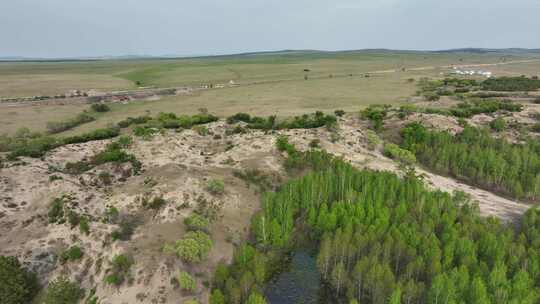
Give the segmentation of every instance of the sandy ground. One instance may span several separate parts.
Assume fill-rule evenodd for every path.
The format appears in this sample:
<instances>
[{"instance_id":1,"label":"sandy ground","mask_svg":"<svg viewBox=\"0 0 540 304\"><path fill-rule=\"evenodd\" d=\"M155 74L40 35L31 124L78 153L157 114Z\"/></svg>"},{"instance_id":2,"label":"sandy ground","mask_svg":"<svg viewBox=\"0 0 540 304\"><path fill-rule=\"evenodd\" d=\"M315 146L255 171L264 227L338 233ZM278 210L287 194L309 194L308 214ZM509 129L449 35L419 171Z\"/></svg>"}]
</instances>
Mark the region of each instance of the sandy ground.
<instances>
[{"instance_id":1,"label":"sandy ground","mask_svg":"<svg viewBox=\"0 0 540 304\"><path fill-rule=\"evenodd\" d=\"M78 176L74 176L56 171L70 161L77 161L90 156L104 148L108 141L99 141L62 147L50 153L43 159L23 159L27 164L0 169L0 255L15 255L39 273L43 282L62 274L80 281L85 289L95 288L101 303L181 303L187 299L196 298L207 304L208 289L202 283L210 280L216 264L221 261L231 261L235 243L246 238L251 216L259 209L259 194L257 189L234 176L234 170L257 169L279 180L287 177L281 166L283 156L276 151L274 142L277 134L249 131L245 134L225 135L226 122L220 121L207 125L212 135L202 136L191 130L158 135L147 141L137 139L129 149L143 164L142 175L120 178L126 168L105 165ZM365 133L368 124L352 116L340 120L339 140L332 142L331 133L324 128L283 131L298 148L307 150L310 140L320 139L322 148L349 161L357 167L399 172L395 163L382 155L378 149L372 151L368 150ZM211 233L214 245L207 261L196 265L187 265L175 257L162 252L163 245L180 239L186 230L182 220L204 201L218 208L220 217L212 224ZM464 190L477 202L483 216L497 216L506 222L518 218L529 206L503 198L491 193L462 184L450 178L429 173L419 168L418 172L425 175L427 184L445 191ZM51 201L63 194L70 196L71 208L91 219L89 235L81 234L78 228L71 229L68 224L48 224L47 213ZM117 288L106 285L104 279L112 257L119 253L131 254L135 261L129 282ZM115 206L123 217L136 218L138 225L131 240L113 242L108 235L118 226L103 219L108 206ZM199 289L193 294L183 292L171 281L182 269L196 275ZM83 261L62 264L57 261L58 254L64 249L76 244L85 249ZM409 119L429 121L436 127L457 128L455 120L434 115L430 116L411 116ZM145 210L140 203L140 198L145 195L149 197L162 196L168 203L159 210ZM209 179L219 179L225 182L225 194L218 196L211 195L204 188ZM113 187L99 184L98 176L104 170L114 175ZM49 181L50 174L61 176L62 180Z\"/></svg>"}]
</instances>

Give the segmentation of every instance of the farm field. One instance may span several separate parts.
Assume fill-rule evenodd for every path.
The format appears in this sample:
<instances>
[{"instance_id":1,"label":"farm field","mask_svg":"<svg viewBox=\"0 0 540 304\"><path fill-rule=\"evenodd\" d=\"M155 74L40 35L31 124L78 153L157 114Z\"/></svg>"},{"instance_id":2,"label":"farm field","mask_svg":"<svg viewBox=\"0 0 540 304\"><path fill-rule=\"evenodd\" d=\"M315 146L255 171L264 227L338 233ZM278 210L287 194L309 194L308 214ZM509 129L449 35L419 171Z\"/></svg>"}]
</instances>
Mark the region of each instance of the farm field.
<instances>
[{"instance_id":1,"label":"farm field","mask_svg":"<svg viewBox=\"0 0 540 304\"><path fill-rule=\"evenodd\" d=\"M448 72L451 65L475 65L498 64L480 67L504 75L531 75L540 69L540 62L532 55L504 55L498 54L401 52L393 51L360 51L337 53L291 52L280 54L241 55L193 59L88 61L84 62L38 62L0 63L0 96L23 96L61 94L73 89L105 91L136 89L136 84L149 87L170 87L226 84L232 80L238 86L196 91L191 95L168 96L159 99L131 101L127 104L116 103L111 106L113 110L98 117L96 121L74 129L69 133L78 133L132 116L158 112L193 113L202 108L209 108L220 117L243 111L265 116L269 115L288 116L318 110L332 110L339 108L349 111L354 111L371 104L404 104L417 90L416 83L409 80L425 77L436 77ZM86 109L87 105L66 103L62 105L0 105L0 129L5 133L11 134L23 126L36 131L44 131L47 122L69 119Z\"/></svg>"}]
</instances>

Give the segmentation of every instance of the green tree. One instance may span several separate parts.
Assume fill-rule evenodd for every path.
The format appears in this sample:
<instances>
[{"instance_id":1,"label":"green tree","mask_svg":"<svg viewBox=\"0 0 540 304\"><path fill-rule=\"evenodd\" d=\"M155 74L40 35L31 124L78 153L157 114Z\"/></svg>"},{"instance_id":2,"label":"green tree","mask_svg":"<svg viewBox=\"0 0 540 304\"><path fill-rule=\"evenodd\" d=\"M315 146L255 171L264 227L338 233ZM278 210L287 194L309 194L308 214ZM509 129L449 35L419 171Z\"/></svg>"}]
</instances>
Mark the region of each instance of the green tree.
<instances>
[{"instance_id":1,"label":"green tree","mask_svg":"<svg viewBox=\"0 0 540 304\"><path fill-rule=\"evenodd\" d=\"M33 297L37 292L39 288L36 276L22 267L17 258L13 257L0 256L0 298L4 304L13 304L26 303L30 302Z\"/></svg>"}]
</instances>

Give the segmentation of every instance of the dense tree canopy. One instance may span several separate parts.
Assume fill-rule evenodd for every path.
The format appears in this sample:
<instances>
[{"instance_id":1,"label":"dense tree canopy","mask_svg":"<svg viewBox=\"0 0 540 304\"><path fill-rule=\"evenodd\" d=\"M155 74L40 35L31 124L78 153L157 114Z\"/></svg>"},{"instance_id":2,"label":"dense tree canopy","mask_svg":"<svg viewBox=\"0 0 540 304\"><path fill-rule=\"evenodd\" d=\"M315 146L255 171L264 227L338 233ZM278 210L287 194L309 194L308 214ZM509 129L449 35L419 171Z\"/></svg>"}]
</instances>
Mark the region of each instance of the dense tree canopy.
<instances>
[{"instance_id":1,"label":"dense tree canopy","mask_svg":"<svg viewBox=\"0 0 540 304\"><path fill-rule=\"evenodd\" d=\"M327 166L282 186L278 192L266 194L263 200L263 209L253 220L252 230L256 240L255 247L244 245L237 250L232 267L219 266L213 286L221 291L228 303L244 303L253 291L261 290L261 284L269 277L280 253L291 247L297 233L302 231L319 244L317 264L324 281L330 285L337 296L347 299L353 303L538 303L540 287L540 211L531 209L524 218L521 227L517 232L493 218L481 218L475 205L470 203L464 193L449 194L441 191L430 191L413 173L401 178L388 172L361 171L338 159L333 159Z\"/></svg>"},{"instance_id":2,"label":"dense tree canopy","mask_svg":"<svg viewBox=\"0 0 540 304\"><path fill-rule=\"evenodd\" d=\"M540 143L536 141L530 141L525 144L511 144L504 140L491 137L487 131L469 126L465 127L463 131L455 136L447 132L432 131L417 123L409 125L402 130L403 141L402 146L414 153L419 161L435 171L448 174L476 185L501 193L519 198L525 198L537 201L540 195Z\"/></svg>"}]
</instances>

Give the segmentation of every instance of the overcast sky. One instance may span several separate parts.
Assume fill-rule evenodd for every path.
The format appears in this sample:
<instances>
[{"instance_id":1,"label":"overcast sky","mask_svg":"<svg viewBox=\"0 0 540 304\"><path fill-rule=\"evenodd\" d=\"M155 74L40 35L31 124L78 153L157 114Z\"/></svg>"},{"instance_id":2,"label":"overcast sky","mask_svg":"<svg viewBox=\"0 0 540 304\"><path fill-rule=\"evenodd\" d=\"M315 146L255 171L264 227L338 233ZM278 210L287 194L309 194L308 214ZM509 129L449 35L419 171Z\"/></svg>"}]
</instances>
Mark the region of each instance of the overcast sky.
<instances>
[{"instance_id":1,"label":"overcast sky","mask_svg":"<svg viewBox=\"0 0 540 304\"><path fill-rule=\"evenodd\" d=\"M197 0L191 1L173 0L0 0L0 56L53 57L67 57L136 54L145 55L205 55L267 50L302 49L338 50L372 48L413 49L444 49L470 47L501 48L511 47L540 48L540 0Z\"/></svg>"}]
</instances>

